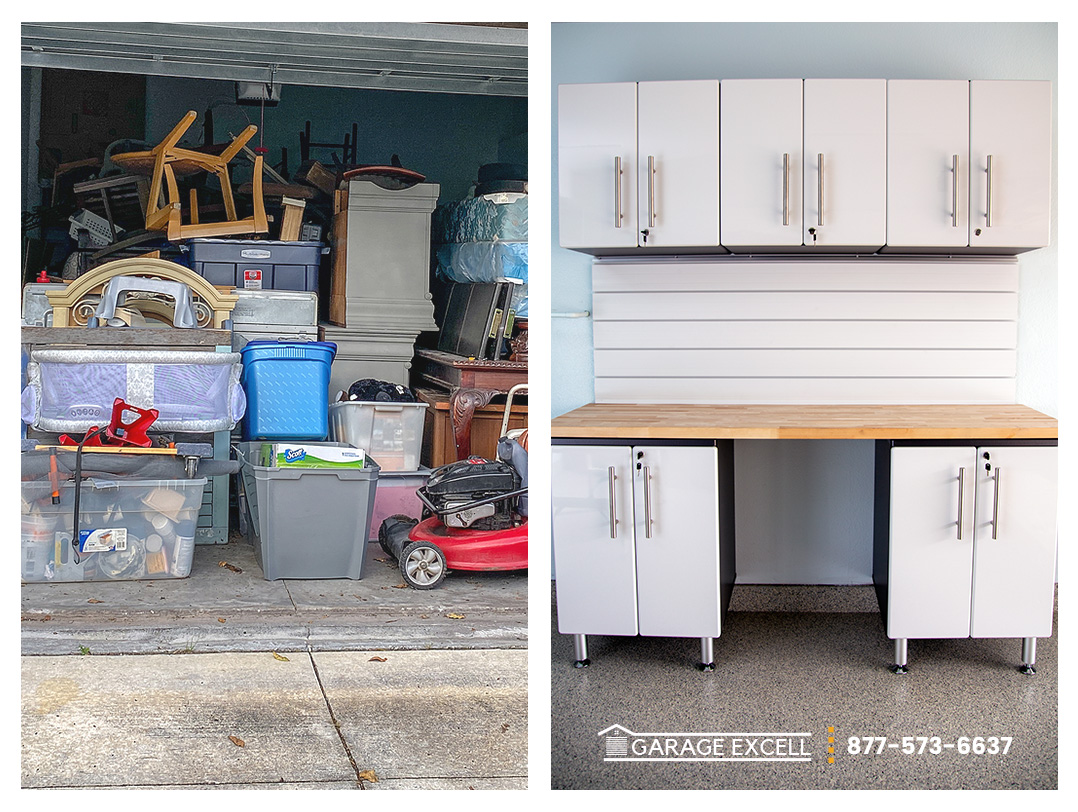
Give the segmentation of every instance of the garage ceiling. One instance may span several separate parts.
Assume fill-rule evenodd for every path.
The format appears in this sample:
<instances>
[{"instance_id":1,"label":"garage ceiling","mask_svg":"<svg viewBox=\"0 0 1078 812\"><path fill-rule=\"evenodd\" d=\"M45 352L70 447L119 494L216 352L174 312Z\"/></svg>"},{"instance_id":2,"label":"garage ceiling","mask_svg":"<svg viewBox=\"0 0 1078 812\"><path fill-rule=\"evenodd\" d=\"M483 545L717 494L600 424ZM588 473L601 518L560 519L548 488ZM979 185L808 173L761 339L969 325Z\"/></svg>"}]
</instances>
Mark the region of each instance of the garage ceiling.
<instances>
[{"instance_id":1,"label":"garage ceiling","mask_svg":"<svg viewBox=\"0 0 1078 812\"><path fill-rule=\"evenodd\" d=\"M27 66L169 76L304 85L522 97L527 95L527 30L512 24L399 23L63 23L22 23L22 65Z\"/></svg>"}]
</instances>

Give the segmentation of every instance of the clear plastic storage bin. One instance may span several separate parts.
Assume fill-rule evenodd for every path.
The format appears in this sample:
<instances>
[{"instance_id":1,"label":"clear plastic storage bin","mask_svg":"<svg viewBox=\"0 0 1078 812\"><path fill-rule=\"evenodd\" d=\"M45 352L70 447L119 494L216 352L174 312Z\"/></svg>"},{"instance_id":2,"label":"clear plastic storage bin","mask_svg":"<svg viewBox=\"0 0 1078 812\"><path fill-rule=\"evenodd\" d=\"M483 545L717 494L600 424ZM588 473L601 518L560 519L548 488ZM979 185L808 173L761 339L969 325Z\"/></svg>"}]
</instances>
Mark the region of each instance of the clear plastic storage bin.
<instances>
[{"instance_id":1,"label":"clear plastic storage bin","mask_svg":"<svg viewBox=\"0 0 1078 812\"><path fill-rule=\"evenodd\" d=\"M93 478L82 481L80 496L79 546L73 545L75 484L69 481L60 487L60 504L52 504L52 486L48 479L21 482L21 577L24 582L54 582L183 578L190 574L195 542L196 523L206 479L168 480L140 480Z\"/></svg>"},{"instance_id":2,"label":"clear plastic storage bin","mask_svg":"<svg viewBox=\"0 0 1078 812\"><path fill-rule=\"evenodd\" d=\"M358 401L341 401L329 405L330 439L365 449L385 471L417 471L420 466L426 404Z\"/></svg>"}]
</instances>

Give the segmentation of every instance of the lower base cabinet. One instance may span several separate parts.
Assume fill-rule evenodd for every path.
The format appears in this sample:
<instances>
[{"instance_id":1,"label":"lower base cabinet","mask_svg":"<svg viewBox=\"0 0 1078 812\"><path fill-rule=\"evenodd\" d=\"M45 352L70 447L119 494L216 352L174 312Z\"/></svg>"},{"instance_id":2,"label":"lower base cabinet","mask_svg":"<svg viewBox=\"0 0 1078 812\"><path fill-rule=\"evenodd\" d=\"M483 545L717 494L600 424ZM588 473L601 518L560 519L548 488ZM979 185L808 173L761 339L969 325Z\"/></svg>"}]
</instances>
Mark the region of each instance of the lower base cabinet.
<instances>
[{"instance_id":1,"label":"lower base cabinet","mask_svg":"<svg viewBox=\"0 0 1078 812\"><path fill-rule=\"evenodd\" d=\"M1056 547L1057 448L1049 445L975 444L900 445L884 442L877 444L876 543L873 572L888 637L895 640L896 671L906 670L906 640L928 638L1023 638L1023 670L1032 671L1036 638L1052 635Z\"/></svg>"},{"instance_id":2,"label":"lower base cabinet","mask_svg":"<svg viewBox=\"0 0 1078 812\"><path fill-rule=\"evenodd\" d=\"M734 581L734 555L732 485L732 441L697 445L625 444L613 445L554 445L552 449L552 512L559 632L575 635L578 667L588 664L586 635L632 635L701 638L701 665L712 668L711 640L719 636Z\"/></svg>"}]
</instances>

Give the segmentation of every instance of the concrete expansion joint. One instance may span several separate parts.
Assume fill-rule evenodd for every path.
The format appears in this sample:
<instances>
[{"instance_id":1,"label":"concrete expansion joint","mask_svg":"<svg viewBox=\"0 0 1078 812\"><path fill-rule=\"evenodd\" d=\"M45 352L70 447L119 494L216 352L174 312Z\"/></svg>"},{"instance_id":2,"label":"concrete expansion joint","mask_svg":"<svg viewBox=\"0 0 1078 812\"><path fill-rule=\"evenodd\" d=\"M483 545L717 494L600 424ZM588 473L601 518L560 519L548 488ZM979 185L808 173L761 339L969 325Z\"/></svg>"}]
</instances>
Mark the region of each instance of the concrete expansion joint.
<instances>
[{"instance_id":1,"label":"concrete expansion joint","mask_svg":"<svg viewBox=\"0 0 1078 812\"><path fill-rule=\"evenodd\" d=\"M314 657L308 644L308 655L316 681L330 717L331 722L343 748L356 777L356 782L360 789L367 789L361 777L359 768L357 764L346 739L341 729L340 723L336 717L331 703L327 694Z\"/></svg>"}]
</instances>

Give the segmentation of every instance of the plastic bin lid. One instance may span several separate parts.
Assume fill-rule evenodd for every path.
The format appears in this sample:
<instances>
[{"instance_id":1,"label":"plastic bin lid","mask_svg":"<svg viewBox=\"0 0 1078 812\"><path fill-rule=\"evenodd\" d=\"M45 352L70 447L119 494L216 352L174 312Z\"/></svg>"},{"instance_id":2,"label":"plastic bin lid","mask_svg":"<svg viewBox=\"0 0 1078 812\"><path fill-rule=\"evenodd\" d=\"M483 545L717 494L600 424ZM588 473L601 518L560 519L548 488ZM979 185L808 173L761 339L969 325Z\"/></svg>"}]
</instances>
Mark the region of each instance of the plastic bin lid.
<instances>
[{"instance_id":1,"label":"plastic bin lid","mask_svg":"<svg viewBox=\"0 0 1078 812\"><path fill-rule=\"evenodd\" d=\"M262 355L275 348L296 348L309 349L317 351L328 351L332 357L336 355L337 345L332 342L309 341L269 340L258 339L248 342L239 352L244 359L256 352Z\"/></svg>"}]
</instances>

